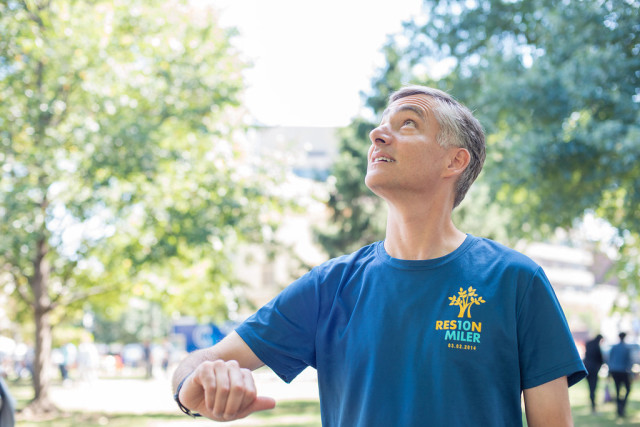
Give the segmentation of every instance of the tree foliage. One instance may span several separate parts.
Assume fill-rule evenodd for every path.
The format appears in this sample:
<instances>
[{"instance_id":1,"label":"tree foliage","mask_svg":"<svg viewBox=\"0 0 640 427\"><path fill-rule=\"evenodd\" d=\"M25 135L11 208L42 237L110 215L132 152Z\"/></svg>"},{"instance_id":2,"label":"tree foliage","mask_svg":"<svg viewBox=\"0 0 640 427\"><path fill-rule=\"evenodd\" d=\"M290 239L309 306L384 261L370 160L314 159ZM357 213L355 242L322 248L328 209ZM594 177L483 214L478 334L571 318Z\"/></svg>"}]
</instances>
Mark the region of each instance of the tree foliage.
<instances>
[{"instance_id":1,"label":"tree foliage","mask_svg":"<svg viewBox=\"0 0 640 427\"><path fill-rule=\"evenodd\" d=\"M268 189L271 178L253 164L237 139L244 127L240 100L243 65L230 42L233 32L218 27L215 12L180 1L131 1L13 0L0 4L0 283L17 297L16 315L23 309L34 317L36 354L35 375L36 400L46 401L51 322L89 305L114 316L131 295L148 299L172 311L189 310L189 314L208 318L225 316L226 306L221 290L235 286L230 259L238 242L260 240L265 227L276 227L268 213L281 205Z\"/></svg>"},{"instance_id":2,"label":"tree foliage","mask_svg":"<svg viewBox=\"0 0 640 427\"><path fill-rule=\"evenodd\" d=\"M376 114L380 113L389 89L408 83L425 84L446 90L471 108L486 128L488 147L488 157L483 174L456 215L470 219L487 210L486 206L464 211L474 204L474 189L481 200L490 201L492 211L499 211L512 237L541 237L560 227L570 227L588 211L606 220L619 229L622 236L636 235L640 225L640 169L633 166L639 161L640 121L640 3L634 0L570 1L535 0L527 1L478 0L473 2L426 0L424 6L425 16L405 24L402 34L393 37L384 50L388 62L374 80L367 102Z\"/></svg>"},{"instance_id":3,"label":"tree foliage","mask_svg":"<svg viewBox=\"0 0 640 427\"><path fill-rule=\"evenodd\" d=\"M513 210L515 223L526 224L530 230L569 226L587 210L593 210L621 229L637 229L640 173L633 165L638 159L640 95L640 3L626 0L557 2L548 0L504 2L492 0L478 2L471 9L466 2L446 1L424 2L433 12L426 24L409 24L406 29L410 44L404 51L412 69L424 69L430 61L454 58L450 73L439 82L474 107L488 130L491 157L487 170L496 199Z\"/></svg>"}]
</instances>

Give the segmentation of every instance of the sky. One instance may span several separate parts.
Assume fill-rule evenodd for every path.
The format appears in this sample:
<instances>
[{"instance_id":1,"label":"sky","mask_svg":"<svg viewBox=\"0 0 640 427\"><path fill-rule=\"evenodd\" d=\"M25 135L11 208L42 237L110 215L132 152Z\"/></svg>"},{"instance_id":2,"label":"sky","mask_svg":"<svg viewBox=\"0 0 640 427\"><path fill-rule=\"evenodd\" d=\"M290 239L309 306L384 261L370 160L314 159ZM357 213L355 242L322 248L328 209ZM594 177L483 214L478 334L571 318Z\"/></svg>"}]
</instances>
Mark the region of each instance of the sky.
<instances>
[{"instance_id":1,"label":"sky","mask_svg":"<svg viewBox=\"0 0 640 427\"><path fill-rule=\"evenodd\" d=\"M211 0L220 13L220 24L225 27L236 27L240 33L234 43L241 52L253 65L245 74L247 89L244 97L245 103L256 123L272 126L345 126L364 109L360 92L368 90L375 71L384 61L380 51L388 35L400 32L402 22L420 13L421 0L325 0L321 1L299 0Z\"/></svg>"}]
</instances>

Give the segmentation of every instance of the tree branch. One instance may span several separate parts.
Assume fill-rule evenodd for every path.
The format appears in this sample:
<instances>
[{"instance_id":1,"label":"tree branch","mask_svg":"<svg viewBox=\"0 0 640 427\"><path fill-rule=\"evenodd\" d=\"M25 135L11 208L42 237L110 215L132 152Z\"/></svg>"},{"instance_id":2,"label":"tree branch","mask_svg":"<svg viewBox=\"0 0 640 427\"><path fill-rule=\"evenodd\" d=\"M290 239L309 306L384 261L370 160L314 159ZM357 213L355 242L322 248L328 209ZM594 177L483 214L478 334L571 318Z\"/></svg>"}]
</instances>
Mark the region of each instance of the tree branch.
<instances>
[{"instance_id":1,"label":"tree branch","mask_svg":"<svg viewBox=\"0 0 640 427\"><path fill-rule=\"evenodd\" d=\"M71 84L64 84L59 86L50 104L50 110L53 106L53 104L59 97L65 105L65 109L58 115L53 118L53 113L49 122L49 126L54 127L61 123L67 115L69 110L67 102L71 91Z\"/></svg>"},{"instance_id":2,"label":"tree branch","mask_svg":"<svg viewBox=\"0 0 640 427\"><path fill-rule=\"evenodd\" d=\"M61 281L62 279L63 288L66 288L68 281L69 281L73 271L79 262L73 261L67 267L63 269L62 273L60 273ZM57 305L59 301L63 298L64 294L60 293L55 297L51 298L52 304Z\"/></svg>"},{"instance_id":3,"label":"tree branch","mask_svg":"<svg viewBox=\"0 0 640 427\"><path fill-rule=\"evenodd\" d=\"M29 4L26 0L22 0L21 2L24 8L28 13L31 19L38 24L38 25L41 29L44 25L44 24L40 16L33 11ZM47 2L43 5L37 5L35 6L38 12L44 9L49 6L49 2Z\"/></svg>"},{"instance_id":4,"label":"tree branch","mask_svg":"<svg viewBox=\"0 0 640 427\"><path fill-rule=\"evenodd\" d=\"M85 299L92 296L103 294L115 290L104 286L97 286L99 287L94 287L86 291L73 294L66 298L59 298L52 302L51 307L54 308L60 305L69 305L77 301Z\"/></svg>"},{"instance_id":5,"label":"tree branch","mask_svg":"<svg viewBox=\"0 0 640 427\"><path fill-rule=\"evenodd\" d=\"M13 278L15 285L15 289L19 296L24 302L30 306L35 306L35 300L29 297L23 288L20 278L13 269L9 268L9 273Z\"/></svg>"}]
</instances>

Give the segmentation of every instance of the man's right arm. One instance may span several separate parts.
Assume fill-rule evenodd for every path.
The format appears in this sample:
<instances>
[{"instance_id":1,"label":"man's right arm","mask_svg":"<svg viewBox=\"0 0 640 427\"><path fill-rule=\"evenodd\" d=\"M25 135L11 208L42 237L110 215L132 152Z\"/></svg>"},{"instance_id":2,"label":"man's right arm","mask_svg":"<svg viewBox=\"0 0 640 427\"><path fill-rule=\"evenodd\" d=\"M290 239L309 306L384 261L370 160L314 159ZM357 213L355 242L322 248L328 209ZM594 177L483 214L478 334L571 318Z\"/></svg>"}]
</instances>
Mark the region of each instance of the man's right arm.
<instances>
[{"instance_id":1,"label":"man's right arm","mask_svg":"<svg viewBox=\"0 0 640 427\"><path fill-rule=\"evenodd\" d=\"M256 411L271 409L275 406L275 401L271 398L258 396L251 371L263 366L262 362L236 332L232 332L220 342L209 348L190 353L179 365L173 375L173 389L175 393L181 381L184 381L180 390L178 398L182 405L194 412L217 421L228 421L243 418Z\"/></svg>"}]
</instances>

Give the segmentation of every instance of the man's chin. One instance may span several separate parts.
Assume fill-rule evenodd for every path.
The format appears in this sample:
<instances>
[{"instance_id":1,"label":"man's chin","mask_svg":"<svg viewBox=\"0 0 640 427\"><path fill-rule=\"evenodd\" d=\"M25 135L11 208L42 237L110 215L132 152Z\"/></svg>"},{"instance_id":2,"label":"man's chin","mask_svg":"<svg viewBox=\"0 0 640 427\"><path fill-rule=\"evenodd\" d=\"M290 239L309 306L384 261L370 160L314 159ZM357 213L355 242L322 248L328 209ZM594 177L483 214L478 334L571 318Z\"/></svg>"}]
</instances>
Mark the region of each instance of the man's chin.
<instances>
[{"instance_id":1,"label":"man's chin","mask_svg":"<svg viewBox=\"0 0 640 427\"><path fill-rule=\"evenodd\" d=\"M375 174L368 173L365 177L365 185L375 194L381 197L383 192L384 184L380 178L381 177L375 177Z\"/></svg>"}]
</instances>

